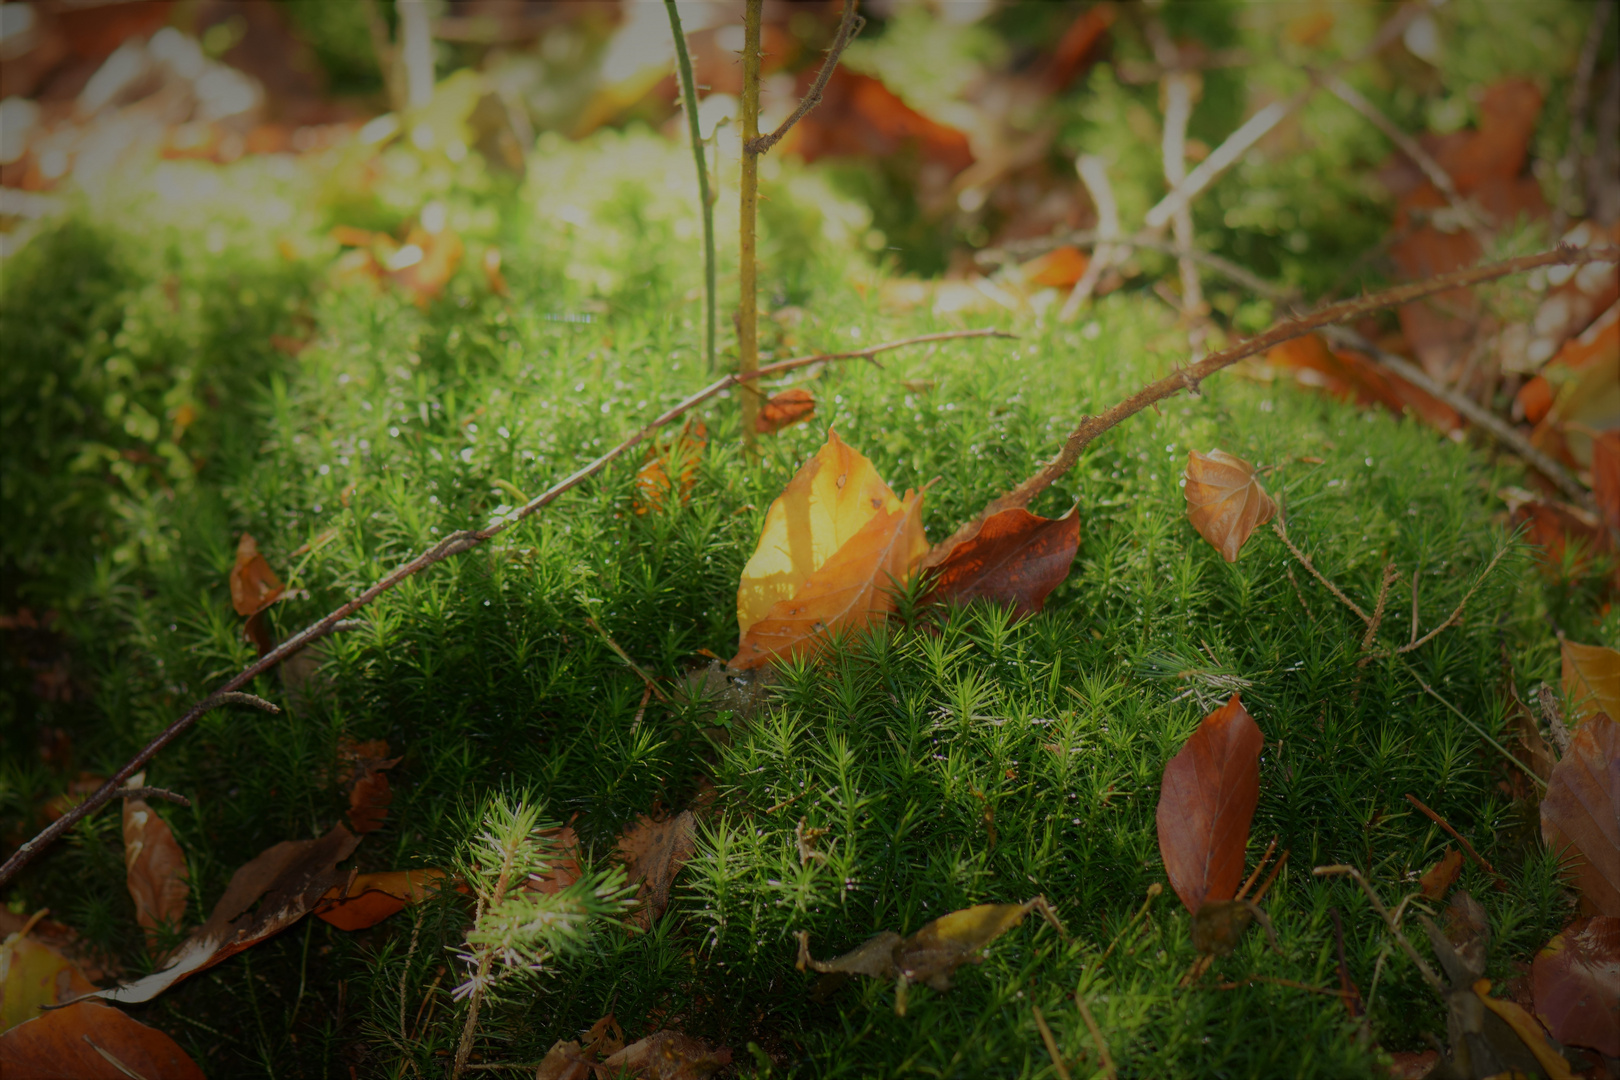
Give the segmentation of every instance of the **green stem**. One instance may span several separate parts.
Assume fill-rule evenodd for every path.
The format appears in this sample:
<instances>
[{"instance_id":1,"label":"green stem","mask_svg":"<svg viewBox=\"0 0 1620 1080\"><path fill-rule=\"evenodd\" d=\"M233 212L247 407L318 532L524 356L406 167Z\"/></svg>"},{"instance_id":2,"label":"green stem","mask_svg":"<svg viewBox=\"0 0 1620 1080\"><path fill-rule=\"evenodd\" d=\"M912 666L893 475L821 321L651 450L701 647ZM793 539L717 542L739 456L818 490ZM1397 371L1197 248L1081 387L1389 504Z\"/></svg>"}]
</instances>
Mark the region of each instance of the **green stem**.
<instances>
[{"instance_id":1,"label":"green stem","mask_svg":"<svg viewBox=\"0 0 1620 1080\"><path fill-rule=\"evenodd\" d=\"M690 56L675 0L665 0L676 52L678 76L685 110L687 116L699 187L705 250L705 360L708 372L713 373L716 367L715 345L716 337L716 257L713 216L713 203L700 128L695 82Z\"/></svg>"},{"instance_id":2,"label":"green stem","mask_svg":"<svg viewBox=\"0 0 1620 1080\"><path fill-rule=\"evenodd\" d=\"M758 368L756 230L758 151L750 148L758 136L760 89L762 0L747 0L745 12L745 36L743 56L742 131L742 157L740 191L739 299L738 322L739 373L746 377ZM758 394L751 386L741 392L743 440L751 451L755 444L755 422L758 409Z\"/></svg>"}]
</instances>

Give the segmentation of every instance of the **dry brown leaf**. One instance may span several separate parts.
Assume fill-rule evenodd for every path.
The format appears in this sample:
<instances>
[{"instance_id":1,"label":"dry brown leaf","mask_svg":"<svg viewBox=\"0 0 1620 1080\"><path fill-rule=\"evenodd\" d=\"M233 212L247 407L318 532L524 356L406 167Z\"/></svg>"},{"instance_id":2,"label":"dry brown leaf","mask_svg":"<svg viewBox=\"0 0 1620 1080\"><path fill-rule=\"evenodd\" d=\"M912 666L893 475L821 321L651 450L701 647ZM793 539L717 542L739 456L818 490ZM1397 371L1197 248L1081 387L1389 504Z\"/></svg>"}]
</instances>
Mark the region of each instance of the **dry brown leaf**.
<instances>
[{"instance_id":1,"label":"dry brown leaf","mask_svg":"<svg viewBox=\"0 0 1620 1080\"><path fill-rule=\"evenodd\" d=\"M921 513L923 493L908 491L904 502L895 510L878 509L862 528L806 579L801 587L791 598L778 602L746 630L730 666L737 669L755 668L774 658L786 658L814 645L831 631L863 628L894 609L893 591L903 585L929 546L922 526Z\"/></svg>"},{"instance_id":2,"label":"dry brown leaf","mask_svg":"<svg viewBox=\"0 0 1620 1080\"><path fill-rule=\"evenodd\" d=\"M339 929L351 931L369 928L403 909L408 903L420 903L442 887L450 875L441 869L417 870L358 874L351 880L327 890L312 910L312 914Z\"/></svg>"},{"instance_id":3,"label":"dry brown leaf","mask_svg":"<svg viewBox=\"0 0 1620 1080\"><path fill-rule=\"evenodd\" d=\"M285 587L258 550L256 542L251 534L244 533L240 537L235 562L229 578L233 606L238 614L245 617L254 616L265 609L282 595Z\"/></svg>"},{"instance_id":4,"label":"dry brown leaf","mask_svg":"<svg viewBox=\"0 0 1620 1080\"><path fill-rule=\"evenodd\" d=\"M497 247L491 246L485 250L481 262L486 282L492 293L504 298L511 294L502 270L502 253Z\"/></svg>"},{"instance_id":5,"label":"dry brown leaf","mask_svg":"<svg viewBox=\"0 0 1620 1080\"><path fill-rule=\"evenodd\" d=\"M802 388L790 388L777 393L764 402L755 421L756 431L762 434L773 434L791 425L813 418L815 411L815 401L809 390Z\"/></svg>"},{"instance_id":6,"label":"dry brown leaf","mask_svg":"<svg viewBox=\"0 0 1620 1080\"><path fill-rule=\"evenodd\" d=\"M1475 982L1472 989L1482 1005L1505 1022L1519 1040L1532 1055L1549 1080L1578 1080L1568 1063L1550 1044L1545 1033L1533 1015L1515 1002L1490 996L1491 982L1482 978Z\"/></svg>"},{"instance_id":7,"label":"dry brown leaf","mask_svg":"<svg viewBox=\"0 0 1620 1080\"><path fill-rule=\"evenodd\" d=\"M547 871L541 875L532 875L525 884L526 890L555 895L579 880L583 873L579 859L580 855L579 840L576 831L567 825L556 828L544 830L540 835L549 843L551 850L547 857Z\"/></svg>"},{"instance_id":8,"label":"dry brown leaf","mask_svg":"<svg viewBox=\"0 0 1620 1080\"><path fill-rule=\"evenodd\" d=\"M10 932L0 946L0 1033L39 1015L43 1006L55 1005L94 991L94 986L75 962L48 942L32 936L32 932L43 920L43 910L16 930Z\"/></svg>"},{"instance_id":9,"label":"dry brown leaf","mask_svg":"<svg viewBox=\"0 0 1620 1080\"><path fill-rule=\"evenodd\" d=\"M392 281L420 307L424 307L442 293L460 263L464 250L463 242L455 230L446 225L436 233L431 233L418 224L411 229L404 244L383 262L383 267Z\"/></svg>"},{"instance_id":10,"label":"dry brown leaf","mask_svg":"<svg viewBox=\"0 0 1620 1080\"><path fill-rule=\"evenodd\" d=\"M137 922L144 928L149 949L154 947L161 929L176 930L184 923L189 892L189 872L185 857L170 828L143 799L127 798L123 800L122 824L128 889L135 904ZM145 772L130 777L127 787L144 787Z\"/></svg>"},{"instance_id":11,"label":"dry brown leaf","mask_svg":"<svg viewBox=\"0 0 1620 1080\"><path fill-rule=\"evenodd\" d=\"M1089 258L1077 248L1064 245L1023 265L1024 280L1032 285L1059 288L1070 288L1083 277L1089 264Z\"/></svg>"},{"instance_id":12,"label":"dry brown leaf","mask_svg":"<svg viewBox=\"0 0 1620 1080\"><path fill-rule=\"evenodd\" d=\"M1195 528L1228 562L1235 562L1241 548L1258 525L1267 521L1276 513L1276 505L1255 476L1252 464L1216 448L1208 456L1191 450L1185 475L1185 493L1188 517Z\"/></svg>"},{"instance_id":13,"label":"dry brown leaf","mask_svg":"<svg viewBox=\"0 0 1620 1080\"><path fill-rule=\"evenodd\" d=\"M1290 340L1268 350L1264 357L1270 366L1290 370L1299 383L1322 391L1342 400L1353 401L1364 406L1381 405L1398 416L1410 411L1426 423L1444 432L1462 429L1464 421L1454 408L1353 350L1329 348L1319 335L1312 334Z\"/></svg>"},{"instance_id":14,"label":"dry brown leaf","mask_svg":"<svg viewBox=\"0 0 1620 1080\"><path fill-rule=\"evenodd\" d=\"M1076 507L1059 519L1045 519L1020 508L1004 510L986 519L975 533L947 550L934 549L923 560L921 566L934 569L929 595L930 600L963 603L978 599L1012 606L1015 619L1039 612L1050 593L1066 578L1079 545L1080 526Z\"/></svg>"},{"instance_id":15,"label":"dry brown leaf","mask_svg":"<svg viewBox=\"0 0 1620 1080\"><path fill-rule=\"evenodd\" d=\"M83 1001L47 1013L0 1035L0 1075L9 1080L124 1080L135 1076L150 1080L204 1080L204 1074L170 1036L133 1019L117 1009L92 1001Z\"/></svg>"},{"instance_id":16,"label":"dry brown leaf","mask_svg":"<svg viewBox=\"0 0 1620 1080\"><path fill-rule=\"evenodd\" d=\"M1551 748L1543 737L1534 717L1522 702L1510 695L1510 702L1507 720L1507 727L1521 759L1543 783L1549 781L1557 759Z\"/></svg>"},{"instance_id":17,"label":"dry brown leaf","mask_svg":"<svg viewBox=\"0 0 1620 1080\"><path fill-rule=\"evenodd\" d=\"M1568 751L1555 768L1540 810L1542 835L1549 846L1574 861L1583 910L1593 914L1620 916L1620 725L1602 713L1588 718L1575 733Z\"/></svg>"},{"instance_id":18,"label":"dry brown leaf","mask_svg":"<svg viewBox=\"0 0 1620 1080\"><path fill-rule=\"evenodd\" d=\"M1421 877L1419 882L1421 894L1428 899L1435 901L1442 900L1459 877L1464 860L1461 852L1448 847L1440 860Z\"/></svg>"},{"instance_id":19,"label":"dry brown leaf","mask_svg":"<svg viewBox=\"0 0 1620 1080\"><path fill-rule=\"evenodd\" d=\"M1596 714L1605 713L1612 719L1620 716L1620 651L1602 646L1590 646L1563 639L1561 643L1562 663L1561 681L1563 691L1570 704L1566 722L1572 730Z\"/></svg>"},{"instance_id":20,"label":"dry brown leaf","mask_svg":"<svg viewBox=\"0 0 1620 1080\"><path fill-rule=\"evenodd\" d=\"M714 1050L703 1042L674 1031L662 1030L630 1045L607 1057L601 1064L607 1075L616 1076L626 1071L639 1080L701 1080L732 1062L730 1050L724 1046Z\"/></svg>"},{"instance_id":21,"label":"dry brown leaf","mask_svg":"<svg viewBox=\"0 0 1620 1080\"><path fill-rule=\"evenodd\" d=\"M1559 1042L1590 1047L1610 1057L1620 1057L1620 971L1620 918L1597 916L1576 920L1550 941L1535 957L1531 973L1536 1013Z\"/></svg>"},{"instance_id":22,"label":"dry brown leaf","mask_svg":"<svg viewBox=\"0 0 1620 1080\"><path fill-rule=\"evenodd\" d=\"M1236 693L1223 707L1209 714L1165 768L1156 816L1159 845L1170 884L1191 914L1208 901L1232 900L1242 878L1246 845L1259 794L1259 757L1265 740Z\"/></svg>"},{"instance_id":23,"label":"dry brown leaf","mask_svg":"<svg viewBox=\"0 0 1620 1080\"><path fill-rule=\"evenodd\" d=\"M348 819L354 832L363 834L378 831L384 823L392 797L390 784L385 771L396 766L403 757L388 758L389 747L385 739L356 743L346 738L340 743L339 752L343 761L342 782L353 782L349 795Z\"/></svg>"},{"instance_id":24,"label":"dry brown leaf","mask_svg":"<svg viewBox=\"0 0 1620 1080\"><path fill-rule=\"evenodd\" d=\"M311 911L332 887L341 887L349 875L336 869L336 864L348 858L362 838L340 825L318 839L277 843L237 870L207 921L172 953L170 965L141 979L96 992L95 996L114 1001L134 1003L150 1000L176 983L258 943L289 926Z\"/></svg>"},{"instance_id":25,"label":"dry brown leaf","mask_svg":"<svg viewBox=\"0 0 1620 1080\"><path fill-rule=\"evenodd\" d=\"M625 864L628 881L643 881L636 898L641 904L628 920L646 930L663 914L668 905L673 879L694 851L695 818L689 809L668 820L656 821L644 815L620 837L617 847Z\"/></svg>"},{"instance_id":26,"label":"dry brown leaf","mask_svg":"<svg viewBox=\"0 0 1620 1080\"><path fill-rule=\"evenodd\" d=\"M679 495L682 505L688 503L697 478L697 469L707 442L706 426L700 421L689 420L667 449L656 444L648 449L644 462L636 476L636 494L632 500L632 510L639 516L664 509L671 488L670 471L676 472L680 478Z\"/></svg>"}]
</instances>

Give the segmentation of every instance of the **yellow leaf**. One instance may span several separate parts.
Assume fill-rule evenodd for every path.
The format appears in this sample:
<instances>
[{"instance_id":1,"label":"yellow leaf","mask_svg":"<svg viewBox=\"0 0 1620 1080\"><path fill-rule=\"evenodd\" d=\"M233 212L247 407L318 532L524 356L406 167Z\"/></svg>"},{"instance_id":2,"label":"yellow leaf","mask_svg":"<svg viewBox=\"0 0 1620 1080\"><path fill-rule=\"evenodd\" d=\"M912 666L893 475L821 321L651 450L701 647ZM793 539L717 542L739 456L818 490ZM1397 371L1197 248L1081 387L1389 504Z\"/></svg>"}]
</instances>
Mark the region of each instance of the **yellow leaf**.
<instances>
[{"instance_id":1,"label":"yellow leaf","mask_svg":"<svg viewBox=\"0 0 1620 1080\"><path fill-rule=\"evenodd\" d=\"M39 1015L42 1006L53 1005L94 991L95 987L73 962L48 945L30 938L27 928L11 935L0 946L0 1032Z\"/></svg>"},{"instance_id":2,"label":"yellow leaf","mask_svg":"<svg viewBox=\"0 0 1620 1080\"><path fill-rule=\"evenodd\" d=\"M1620 651L1600 646L1589 646L1565 640L1561 642L1562 654L1562 687L1570 702L1572 714L1567 720L1572 729L1601 711L1620 723Z\"/></svg>"},{"instance_id":3,"label":"yellow leaf","mask_svg":"<svg viewBox=\"0 0 1620 1080\"><path fill-rule=\"evenodd\" d=\"M930 548L921 523L922 493L909 491L903 504L892 510L879 510L865 525L805 580L794 596L777 602L745 631L731 666L740 669L757 667L775 656L788 656L821 635L833 630L858 628L894 609L893 591Z\"/></svg>"},{"instance_id":4,"label":"yellow leaf","mask_svg":"<svg viewBox=\"0 0 1620 1080\"><path fill-rule=\"evenodd\" d=\"M795 475L769 508L756 550L743 571L738 597L738 624L744 640L752 626L766 616L776 604L797 595L811 576L881 511L895 512L901 504L867 459L829 430L827 442Z\"/></svg>"}]
</instances>

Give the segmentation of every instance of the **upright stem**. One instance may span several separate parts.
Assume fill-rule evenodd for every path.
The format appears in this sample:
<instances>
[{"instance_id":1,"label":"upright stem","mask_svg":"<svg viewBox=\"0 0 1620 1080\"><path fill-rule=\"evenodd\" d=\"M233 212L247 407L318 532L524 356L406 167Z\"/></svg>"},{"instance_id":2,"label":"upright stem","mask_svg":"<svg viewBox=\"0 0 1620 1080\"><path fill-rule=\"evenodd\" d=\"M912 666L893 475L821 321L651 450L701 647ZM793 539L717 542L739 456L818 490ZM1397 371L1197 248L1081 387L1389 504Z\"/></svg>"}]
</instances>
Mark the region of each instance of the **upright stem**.
<instances>
[{"instance_id":1,"label":"upright stem","mask_svg":"<svg viewBox=\"0 0 1620 1080\"><path fill-rule=\"evenodd\" d=\"M494 946L486 946L480 953L474 988L470 995L468 1015L459 1042L453 1065L452 1077L461 1077L466 1070L472 1050L484 987L487 983L495 952ZM486 905L481 896L475 914L474 927L476 928L486 912L499 906L505 897L517 852L523 841L521 837L517 842L509 842L506 847L501 868L493 894Z\"/></svg>"},{"instance_id":2,"label":"upright stem","mask_svg":"<svg viewBox=\"0 0 1620 1080\"><path fill-rule=\"evenodd\" d=\"M758 368L756 216L757 207L758 151L750 148L759 135L762 0L746 0L743 58L742 131L742 157L740 191L739 300L738 319L739 373L746 376ZM742 390L742 426L745 445L750 449L754 448L758 397L753 387Z\"/></svg>"},{"instance_id":3,"label":"upright stem","mask_svg":"<svg viewBox=\"0 0 1620 1080\"><path fill-rule=\"evenodd\" d=\"M699 187L705 250L705 368L711 373L715 370L716 308L716 258L713 215L713 204L699 120L697 97L691 60L675 0L665 0L676 51L678 76L685 110L687 116Z\"/></svg>"}]
</instances>

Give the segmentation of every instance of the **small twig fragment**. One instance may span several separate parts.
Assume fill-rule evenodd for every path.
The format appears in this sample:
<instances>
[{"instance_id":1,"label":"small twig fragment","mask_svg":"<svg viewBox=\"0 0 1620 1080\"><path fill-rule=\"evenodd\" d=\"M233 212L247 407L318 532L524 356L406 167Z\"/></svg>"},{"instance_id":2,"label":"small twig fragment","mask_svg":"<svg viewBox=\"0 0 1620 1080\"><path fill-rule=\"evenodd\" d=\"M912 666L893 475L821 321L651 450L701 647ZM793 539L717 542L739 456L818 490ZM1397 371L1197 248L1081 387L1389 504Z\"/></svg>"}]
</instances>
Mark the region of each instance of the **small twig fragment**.
<instances>
[{"instance_id":1,"label":"small twig fragment","mask_svg":"<svg viewBox=\"0 0 1620 1080\"><path fill-rule=\"evenodd\" d=\"M1053 1035L1041 1011L1038 1006L1032 1004L1032 1010L1035 1021L1043 1042L1053 1063L1054 1068L1061 1080L1071 1080L1070 1074L1062 1058Z\"/></svg>"},{"instance_id":2,"label":"small twig fragment","mask_svg":"<svg viewBox=\"0 0 1620 1080\"><path fill-rule=\"evenodd\" d=\"M1357 883L1368 898L1374 909L1385 922L1398 943L1416 967L1420 974L1435 992L1443 997L1446 991L1446 986L1413 947L1376 893L1358 870L1345 864L1315 867L1312 872L1314 876L1349 876Z\"/></svg>"},{"instance_id":3,"label":"small twig fragment","mask_svg":"<svg viewBox=\"0 0 1620 1080\"><path fill-rule=\"evenodd\" d=\"M1507 891L1508 887L1506 882L1490 863L1477 853L1469 841L1456 830L1443 818L1412 794L1405 794L1405 799L1460 844L1467 855L1478 865L1493 877L1495 886L1500 891Z\"/></svg>"},{"instance_id":4,"label":"small twig fragment","mask_svg":"<svg viewBox=\"0 0 1620 1080\"><path fill-rule=\"evenodd\" d=\"M626 652L622 649L593 616L586 616L585 622L600 635L609 647L631 670L643 680L648 691L655 695L662 704L669 705L669 699L657 685L653 677L632 660ZM640 721L639 711L635 720Z\"/></svg>"},{"instance_id":5,"label":"small twig fragment","mask_svg":"<svg viewBox=\"0 0 1620 1080\"><path fill-rule=\"evenodd\" d=\"M1083 996L1076 994L1076 1001L1078 1009L1098 1051L1104 1075L1109 1080L1117 1080L1117 1072L1106 1043L1094 1018L1091 1013Z\"/></svg>"}]
</instances>

